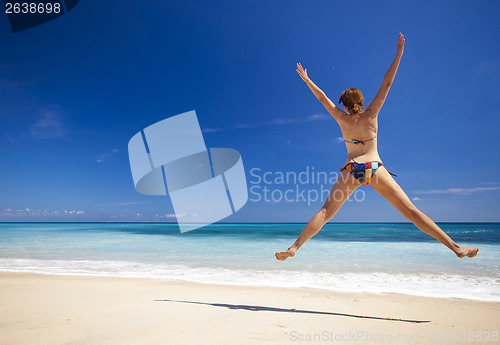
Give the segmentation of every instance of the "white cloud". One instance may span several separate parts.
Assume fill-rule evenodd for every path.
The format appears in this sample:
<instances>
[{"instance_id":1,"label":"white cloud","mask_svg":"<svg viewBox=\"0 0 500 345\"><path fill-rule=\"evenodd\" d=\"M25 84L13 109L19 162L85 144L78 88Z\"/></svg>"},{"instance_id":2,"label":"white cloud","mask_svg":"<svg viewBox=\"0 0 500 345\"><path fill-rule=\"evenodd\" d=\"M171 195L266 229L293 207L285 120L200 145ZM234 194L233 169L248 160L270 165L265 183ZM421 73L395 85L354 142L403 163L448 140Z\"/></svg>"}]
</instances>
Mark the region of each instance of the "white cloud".
<instances>
[{"instance_id":1,"label":"white cloud","mask_svg":"<svg viewBox=\"0 0 500 345\"><path fill-rule=\"evenodd\" d=\"M22 218L43 217L61 216L66 217L70 217L78 215L84 215L85 212L82 210L67 210L61 211L57 210L53 211L45 210L33 210L29 208L21 209L17 209L15 210L11 208L7 208L0 211L0 217L14 217L18 218L18 217Z\"/></svg>"},{"instance_id":2,"label":"white cloud","mask_svg":"<svg viewBox=\"0 0 500 345\"><path fill-rule=\"evenodd\" d=\"M444 189L422 190L418 190L413 192L413 193L418 194L454 194L465 195L473 193L483 192L496 190L500 190L500 187L476 187L474 188L454 188Z\"/></svg>"},{"instance_id":3,"label":"white cloud","mask_svg":"<svg viewBox=\"0 0 500 345\"><path fill-rule=\"evenodd\" d=\"M84 212L85 211L81 211L71 210L69 211L65 210L64 213L69 214L83 214Z\"/></svg>"},{"instance_id":4,"label":"white cloud","mask_svg":"<svg viewBox=\"0 0 500 345\"><path fill-rule=\"evenodd\" d=\"M156 217L161 218L178 218L183 217L187 214L183 213L184 214L179 214L177 217L176 214L166 214L162 215L156 214Z\"/></svg>"},{"instance_id":5,"label":"white cloud","mask_svg":"<svg viewBox=\"0 0 500 345\"><path fill-rule=\"evenodd\" d=\"M62 118L63 117L61 107L57 105L52 105L47 107L46 107L39 112L37 117L33 124L28 128L29 134L31 139L37 140L50 139L58 139L65 138L69 131L68 131L64 122Z\"/></svg>"},{"instance_id":6,"label":"white cloud","mask_svg":"<svg viewBox=\"0 0 500 345\"><path fill-rule=\"evenodd\" d=\"M417 197L412 198L413 201L421 201L421 199Z\"/></svg>"},{"instance_id":7,"label":"white cloud","mask_svg":"<svg viewBox=\"0 0 500 345\"><path fill-rule=\"evenodd\" d=\"M5 139L6 137L8 141L12 144L17 144L19 141L19 139L13 135L12 135L6 131L4 129L3 131L5 135Z\"/></svg>"},{"instance_id":8,"label":"white cloud","mask_svg":"<svg viewBox=\"0 0 500 345\"><path fill-rule=\"evenodd\" d=\"M205 133L224 131L238 129L243 129L254 128L269 125L280 125L300 123L330 119L330 116L322 114L314 114L307 117L299 119L283 118L276 118L272 120L258 123L254 123L250 124L246 123L237 124L232 126L227 127L213 128L206 128L201 131Z\"/></svg>"},{"instance_id":9,"label":"white cloud","mask_svg":"<svg viewBox=\"0 0 500 345\"><path fill-rule=\"evenodd\" d=\"M108 151L101 154L96 158L96 162L101 163L106 161L111 157L118 152L119 152L119 149L113 148Z\"/></svg>"},{"instance_id":10,"label":"white cloud","mask_svg":"<svg viewBox=\"0 0 500 345\"><path fill-rule=\"evenodd\" d=\"M306 118L307 121L322 120L326 120L331 118L332 117L327 115L321 114L314 114Z\"/></svg>"}]
</instances>

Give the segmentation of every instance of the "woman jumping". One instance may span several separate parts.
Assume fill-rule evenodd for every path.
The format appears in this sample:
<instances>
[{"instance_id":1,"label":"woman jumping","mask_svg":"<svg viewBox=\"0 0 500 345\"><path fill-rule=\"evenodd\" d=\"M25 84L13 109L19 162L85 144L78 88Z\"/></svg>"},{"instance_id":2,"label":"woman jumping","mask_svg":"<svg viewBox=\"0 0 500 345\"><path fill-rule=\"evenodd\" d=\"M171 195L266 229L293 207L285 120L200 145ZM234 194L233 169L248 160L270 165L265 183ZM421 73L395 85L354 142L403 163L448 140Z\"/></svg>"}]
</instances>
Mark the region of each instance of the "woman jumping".
<instances>
[{"instance_id":1,"label":"woman jumping","mask_svg":"<svg viewBox=\"0 0 500 345\"><path fill-rule=\"evenodd\" d=\"M382 164L377 148L378 114L384 103L397 71L404 48L405 37L400 33L397 46L397 53L391 65L375 98L365 110L363 103L363 96L360 90L352 88L346 90L341 94L339 102L343 104L345 112L341 110L308 78L307 71L298 62L297 71L300 76L307 84L314 94L338 123L346 143L348 153L345 165L332 189L326 202L316 215L311 219L293 245L286 250L275 254L277 260L284 260L289 257L293 257L298 249L309 239L318 233L321 228L331 219L359 185L369 184L395 207L402 215L413 223L421 230L439 241L454 252L459 258L476 256L479 248L466 248L457 244L427 216L416 207Z\"/></svg>"}]
</instances>

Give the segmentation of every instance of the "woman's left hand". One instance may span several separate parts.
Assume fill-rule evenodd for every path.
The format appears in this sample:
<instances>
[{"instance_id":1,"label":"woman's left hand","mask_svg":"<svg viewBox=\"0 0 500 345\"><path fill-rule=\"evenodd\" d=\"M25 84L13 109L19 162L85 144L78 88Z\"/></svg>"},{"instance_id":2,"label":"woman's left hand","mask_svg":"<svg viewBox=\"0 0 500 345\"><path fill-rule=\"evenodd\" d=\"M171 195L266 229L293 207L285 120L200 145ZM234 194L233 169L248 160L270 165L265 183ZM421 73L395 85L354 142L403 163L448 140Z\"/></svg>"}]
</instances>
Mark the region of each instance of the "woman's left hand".
<instances>
[{"instance_id":1,"label":"woman's left hand","mask_svg":"<svg viewBox=\"0 0 500 345\"><path fill-rule=\"evenodd\" d=\"M297 63L297 71L302 79L306 82L309 80L307 73L307 69L303 69L302 65L299 63Z\"/></svg>"},{"instance_id":2,"label":"woman's left hand","mask_svg":"<svg viewBox=\"0 0 500 345\"><path fill-rule=\"evenodd\" d=\"M400 33L398 38L397 53L396 55L398 56L402 56L403 55L405 39L403 34L401 33Z\"/></svg>"}]
</instances>

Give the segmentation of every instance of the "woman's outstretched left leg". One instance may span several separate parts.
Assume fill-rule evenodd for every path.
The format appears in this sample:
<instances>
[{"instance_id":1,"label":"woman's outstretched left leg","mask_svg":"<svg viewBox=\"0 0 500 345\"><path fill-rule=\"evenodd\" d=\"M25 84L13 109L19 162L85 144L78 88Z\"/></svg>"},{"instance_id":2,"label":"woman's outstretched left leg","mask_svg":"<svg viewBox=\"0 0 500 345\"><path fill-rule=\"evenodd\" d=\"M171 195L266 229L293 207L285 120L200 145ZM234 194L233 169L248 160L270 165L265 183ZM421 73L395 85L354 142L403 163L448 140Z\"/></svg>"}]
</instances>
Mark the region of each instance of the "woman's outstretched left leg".
<instances>
[{"instance_id":1,"label":"woman's outstretched left leg","mask_svg":"<svg viewBox=\"0 0 500 345\"><path fill-rule=\"evenodd\" d=\"M293 257L298 249L309 239L318 233L323 226L331 219L359 185L360 185L352 175L347 170L343 170L333 187L326 202L316 215L311 219L293 245L286 250L274 254L278 260L284 260L289 257Z\"/></svg>"},{"instance_id":2,"label":"woman's outstretched left leg","mask_svg":"<svg viewBox=\"0 0 500 345\"><path fill-rule=\"evenodd\" d=\"M454 252L460 258L467 256L472 257L476 256L478 252L478 248L469 248L463 247L454 242L441 228L426 215L415 207L406 194L393 178L390 175L386 169L382 166L377 171L370 183L374 189L378 192L394 206L405 217L417 226L421 230L439 241Z\"/></svg>"}]
</instances>

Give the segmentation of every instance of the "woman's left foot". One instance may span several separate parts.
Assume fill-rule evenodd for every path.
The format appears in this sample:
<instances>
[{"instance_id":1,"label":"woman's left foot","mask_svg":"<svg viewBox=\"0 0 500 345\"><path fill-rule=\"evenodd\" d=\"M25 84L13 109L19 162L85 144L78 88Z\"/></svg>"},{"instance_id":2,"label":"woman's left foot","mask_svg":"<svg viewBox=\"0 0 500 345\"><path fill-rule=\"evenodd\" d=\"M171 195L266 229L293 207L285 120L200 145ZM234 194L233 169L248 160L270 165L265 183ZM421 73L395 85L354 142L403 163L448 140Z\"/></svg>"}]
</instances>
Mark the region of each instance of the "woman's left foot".
<instances>
[{"instance_id":1,"label":"woman's left foot","mask_svg":"<svg viewBox=\"0 0 500 345\"><path fill-rule=\"evenodd\" d=\"M478 248L469 248L461 247L454 253L460 258L462 258L466 256L471 258L476 256L479 250Z\"/></svg>"},{"instance_id":2,"label":"woman's left foot","mask_svg":"<svg viewBox=\"0 0 500 345\"><path fill-rule=\"evenodd\" d=\"M284 251L275 253L276 258L281 261L282 261L289 257L293 257L295 255L295 251L289 249Z\"/></svg>"}]
</instances>

